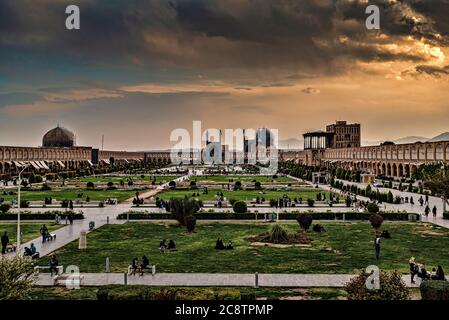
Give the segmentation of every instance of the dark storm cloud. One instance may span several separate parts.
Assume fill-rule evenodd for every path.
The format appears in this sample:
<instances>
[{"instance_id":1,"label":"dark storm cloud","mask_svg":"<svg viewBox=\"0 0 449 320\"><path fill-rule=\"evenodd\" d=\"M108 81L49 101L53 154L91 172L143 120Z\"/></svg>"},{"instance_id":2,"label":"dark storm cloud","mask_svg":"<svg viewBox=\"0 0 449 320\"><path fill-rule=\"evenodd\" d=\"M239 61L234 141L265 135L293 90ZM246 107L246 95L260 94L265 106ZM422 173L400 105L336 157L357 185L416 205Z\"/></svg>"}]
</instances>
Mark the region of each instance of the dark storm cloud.
<instances>
[{"instance_id":1,"label":"dark storm cloud","mask_svg":"<svg viewBox=\"0 0 449 320\"><path fill-rule=\"evenodd\" d=\"M433 66L425 65L420 65L415 68L415 69L417 73L422 74L427 74L435 76L449 75L449 65L444 67Z\"/></svg>"},{"instance_id":2,"label":"dark storm cloud","mask_svg":"<svg viewBox=\"0 0 449 320\"><path fill-rule=\"evenodd\" d=\"M261 76L274 73L281 78L296 74L330 74L342 72L356 61L390 61L403 60L425 63L425 57L412 52L404 53L379 49L380 45L401 42L399 37L409 35L437 45L448 43L449 25L446 15L449 10L449 1L405 0L401 1L377 0L369 2L380 5L382 14L381 27L386 38L376 37L377 32L365 30L365 4L360 1L338 0L177 0L168 1L158 0L143 1L73 0L69 1L51 0L1 0L0 5L0 45L6 50L11 47L27 50L46 50L76 57L86 63L129 63L148 68L153 65L202 68L210 72L220 69L221 75L238 76L235 70L263 70ZM81 10L81 31L68 31L64 29L65 6L69 4L78 4ZM340 41L344 37L348 41Z\"/></svg>"},{"instance_id":3,"label":"dark storm cloud","mask_svg":"<svg viewBox=\"0 0 449 320\"><path fill-rule=\"evenodd\" d=\"M38 94L21 92L17 92L15 93L10 93L0 94L0 108L2 107L14 105L20 105L29 104L42 100L43 98L42 96Z\"/></svg>"}]
</instances>

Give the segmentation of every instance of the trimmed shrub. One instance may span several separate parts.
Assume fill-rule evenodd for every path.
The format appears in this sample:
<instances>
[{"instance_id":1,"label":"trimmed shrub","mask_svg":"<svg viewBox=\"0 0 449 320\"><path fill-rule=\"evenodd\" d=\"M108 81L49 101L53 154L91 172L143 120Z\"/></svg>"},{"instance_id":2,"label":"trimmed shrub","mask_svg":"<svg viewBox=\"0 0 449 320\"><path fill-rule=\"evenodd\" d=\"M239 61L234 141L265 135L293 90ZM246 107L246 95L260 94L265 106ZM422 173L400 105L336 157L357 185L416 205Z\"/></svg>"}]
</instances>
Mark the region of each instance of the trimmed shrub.
<instances>
[{"instance_id":1,"label":"trimmed shrub","mask_svg":"<svg viewBox=\"0 0 449 320\"><path fill-rule=\"evenodd\" d=\"M369 220L373 228L377 231L379 230L383 222L383 217L381 215L377 214L374 214L370 216Z\"/></svg>"},{"instance_id":2,"label":"trimmed shrub","mask_svg":"<svg viewBox=\"0 0 449 320\"><path fill-rule=\"evenodd\" d=\"M369 203L366 208L369 213L373 213L374 214L379 212L379 208L377 204L373 203Z\"/></svg>"},{"instance_id":3,"label":"trimmed shrub","mask_svg":"<svg viewBox=\"0 0 449 320\"><path fill-rule=\"evenodd\" d=\"M448 281L438 280L433 280L431 281L423 281L420 286L420 289L422 300L445 300L445 301L449 300L449 283Z\"/></svg>"},{"instance_id":4,"label":"trimmed shrub","mask_svg":"<svg viewBox=\"0 0 449 320\"><path fill-rule=\"evenodd\" d=\"M301 228L305 231L307 231L310 227L312 223L313 220L311 216L309 215L303 214L299 214L296 219L298 222Z\"/></svg>"},{"instance_id":5,"label":"trimmed shrub","mask_svg":"<svg viewBox=\"0 0 449 320\"><path fill-rule=\"evenodd\" d=\"M236 213L246 213L247 211L247 206L245 202L243 201L236 201L233 205L233 211Z\"/></svg>"},{"instance_id":6,"label":"trimmed shrub","mask_svg":"<svg viewBox=\"0 0 449 320\"><path fill-rule=\"evenodd\" d=\"M307 203L309 207L313 207L315 203L316 202L312 199L308 198L307 201Z\"/></svg>"},{"instance_id":7,"label":"trimmed shrub","mask_svg":"<svg viewBox=\"0 0 449 320\"><path fill-rule=\"evenodd\" d=\"M5 203L4 203L0 205L0 212L4 214L8 212L10 210L11 206L9 204Z\"/></svg>"},{"instance_id":8,"label":"trimmed shrub","mask_svg":"<svg viewBox=\"0 0 449 320\"><path fill-rule=\"evenodd\" d=\"M347 293L348 300L407 300L411 297L409 291L405 283L402 279L402 274L396 271L389 273L381 270L379 274L380 289L367 289L367 281L370 274L362 271L359 275L353 278L345 285L344 289Z\"/></svg>"},{"instance_id":9,"label":"trimmed shrub","mask_svg":"<svg viewBox=\"0 0 449 320\"><path fill-rule=\"evenodd\" d=\"M92 181L88 181L86 185L87 189L94 189L95 187L94 183Z\"/></svg>"}]
</instances>

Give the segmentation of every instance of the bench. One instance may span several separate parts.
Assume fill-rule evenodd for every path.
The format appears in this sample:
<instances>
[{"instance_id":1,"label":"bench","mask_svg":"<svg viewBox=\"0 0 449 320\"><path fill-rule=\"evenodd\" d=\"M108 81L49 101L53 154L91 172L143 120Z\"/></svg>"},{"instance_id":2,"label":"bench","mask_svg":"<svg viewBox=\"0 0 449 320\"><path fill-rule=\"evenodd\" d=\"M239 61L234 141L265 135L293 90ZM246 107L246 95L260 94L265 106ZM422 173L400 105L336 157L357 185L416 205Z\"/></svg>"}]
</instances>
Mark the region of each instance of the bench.
<instances>
[{"instance_id":1,"label":"bench","mask_svg":"<svg viewBox=\"0 0 449 320\"><path fill-rule=\"evenodd\" d=\"M16 246L12 244L8 244L6 247L5 252L6 250L6 253L16 252L17 247Z\"/></svg>"},{"instance_id":2,"label":"bench","mask_svg":"<svg viewBox=\"0 0 449 320\"><path fill-rule=\"evenodd\" d=\"M38 275L41 269L50 269L50 267L48 266L35 266L34 268L34 272L37 276ZM61 265L56 267L58 271L58 275L64 274L63 273L63 266Z\"/></svg>"},{"instance_id":3,"label":"bench","mask_svg":"<svg viewBox=\"0 0 449 320\"><path fill-rule=\"evenodd\" d=\"M150 271L153 277L156 273L156 265L149 265L143 270L144 274L145 272L150 273ZM128 266L127 274L129 275L133 274L132 264ZM135 271L139 273L140 268Z\"/></svg>"},{"instance_id":4,"label":"bench","mask_svg":"<svg viewBox=\"0 0 449 320\"><path fill-rule=\"evenodd\" d=\"M77 287L82 285L84 280L84 275L78 274L60 274L53 276L53 283L55 286L59 284L63 284L67 287L72 286L77 286Z\"/></svg>"}]
</instances>

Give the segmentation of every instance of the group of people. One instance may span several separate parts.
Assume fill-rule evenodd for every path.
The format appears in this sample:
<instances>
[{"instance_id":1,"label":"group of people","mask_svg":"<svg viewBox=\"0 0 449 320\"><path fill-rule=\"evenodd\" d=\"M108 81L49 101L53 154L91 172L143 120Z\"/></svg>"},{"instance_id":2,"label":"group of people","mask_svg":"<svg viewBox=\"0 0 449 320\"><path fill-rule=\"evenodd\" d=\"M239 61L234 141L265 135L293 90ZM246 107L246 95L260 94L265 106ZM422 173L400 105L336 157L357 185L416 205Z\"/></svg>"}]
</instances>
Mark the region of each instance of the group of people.
<instances>
[{"instance_id":1,"label":"group of people","mask_svg":"<svg viewBox=\"0 0 449 320\"><path fill-rule=\"evenodd\" d=\"M444 271L440 264L439 266L438 264L437 268L432 268L432 271L430 272L427 271L426 266L424 262L418 263L416 263L415 258L411 257L409 261L411 279L411 283L415 283L415 276L416 276L424 281L425 280L446 280L445 277Z\"/></svg>"},{"instance_id":2,"label":"group of people","mask_svg":"<svg viewBox=\"0 0 449 320\"><path fill-rule=\"evenodd\" d=\"M168 245L165 239L160 242L159 249L161 253L165 252L165 250L169 250L172 251L176 250L176 245L174 241L173 240L169 240Z\"/></svg>"},{"instance_id":3,"label":"group of people","mask_svg":"<svg viewBox=\"0 0 449 320\"><path fill-rule=\"evenodd\" d=\"M225 249L229 250L233 249L233 245L231 240L230 239L226 245L225 245L223 240L219 238L216 242L215 249L220 250L225 250Z\"/></svg>"},{"instance_id":4,"label":"group of people","mask_svg":"<svg viewBox=\"0 0 449 320\"><path fill-rule=\"evenodd\" d=\"M424 212L426 217L428 217L430 213L431 210L428 204L425 208ZM432 209L433 218L434 217L438 216L437 215L437 208L435 205Z\"/></svg>"},{"instance_id":5,"label":"group of people","mask_svg":"<svg viewBox=\"0 0 449 320\"><path fill-rule=\"evenodd\" d=\"M131 268L130 273L134 276L136 272L140 272L139 273L142 277L146 269L151 269L151 264L148 258L144 255L143 254L141 263L139 263L139 261L137 257L134 258L131 263Z\"/></svg>"},{"instance_id":6,"label":"group of people","mask_svg":"<svg viewBox=\"0 0 449 320\"><path fill-rule=\"evenodd\" d=\"M38 259L39 257L39 252L37 252L37 248L35 247L34 243L31 243L29 248L27 247L24 248L24 256L27 257L31 257L33 259Z\"/></svg>"}]
</instances>

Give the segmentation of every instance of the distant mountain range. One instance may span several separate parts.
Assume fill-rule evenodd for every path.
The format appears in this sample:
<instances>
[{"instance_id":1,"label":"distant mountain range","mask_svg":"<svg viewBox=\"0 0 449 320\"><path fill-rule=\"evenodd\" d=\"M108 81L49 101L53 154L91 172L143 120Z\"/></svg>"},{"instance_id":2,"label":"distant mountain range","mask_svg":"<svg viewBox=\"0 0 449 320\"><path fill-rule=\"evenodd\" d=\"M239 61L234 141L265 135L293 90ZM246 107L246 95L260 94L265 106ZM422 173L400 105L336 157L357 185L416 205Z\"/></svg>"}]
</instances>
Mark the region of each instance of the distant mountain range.
<instances>
[{"instance_id":1,"label":"distant mountain range","mask_svg":"<svg viewBox=\"0 0 449 320\"><path fill-rule=\"evenodd\" d=\"M392 141L396 144L406 144L420 142L432 142L445 141L449 141L449 132L446 132L432 138L428 138L419 136L409 136L397 139ZM378 145L386 141L362 141L362 145L365 146L369 146Z\"/></svg>"}]
</instances>

